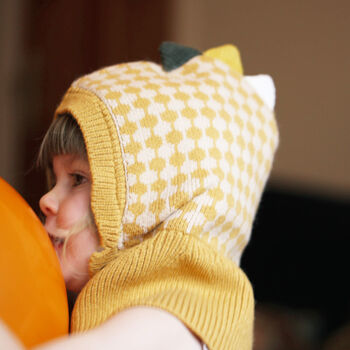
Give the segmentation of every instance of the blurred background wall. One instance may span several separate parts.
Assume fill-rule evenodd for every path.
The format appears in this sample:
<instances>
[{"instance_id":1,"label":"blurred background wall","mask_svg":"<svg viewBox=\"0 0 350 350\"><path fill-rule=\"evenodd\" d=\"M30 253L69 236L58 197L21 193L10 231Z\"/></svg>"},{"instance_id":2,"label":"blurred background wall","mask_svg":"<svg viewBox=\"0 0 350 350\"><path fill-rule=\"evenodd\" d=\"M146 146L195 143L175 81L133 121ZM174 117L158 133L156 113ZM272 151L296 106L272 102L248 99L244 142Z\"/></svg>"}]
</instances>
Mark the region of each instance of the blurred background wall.
<instances>
[{"instance_id":1,"label":"blurred background wall","mask_svg":"<svg viewBox=\"0 0 350 350\"><path fill-rule=\"evenodd\" d=\"M280 317L287 324L299 325L288 336L301 333L312 343L328 337L349 320L350 308L349 297L350 291L346 284L348 267L349 225L347 219L350 207L350 121L348 109L350 73L350 2L344 0L268 1L196 0L0 0L0 174L22 194L37 211L37 201L45 190L44 176L32 166L40 141L64 92L75 78L105 65L139 59L159 60L157 48L162 40L171 40L203 50L225 43L234 43L239 47L246 75L269 73L273 78L277 88L276 114L280 131L280 144L269 183L261 204L253 232L253 239L246 252L242 263L255 288L258 305L277 305L283 309L261 311L264 327ZM269 349L287 349L286 345L270 345Z\"/></svg>"}]
</instances>

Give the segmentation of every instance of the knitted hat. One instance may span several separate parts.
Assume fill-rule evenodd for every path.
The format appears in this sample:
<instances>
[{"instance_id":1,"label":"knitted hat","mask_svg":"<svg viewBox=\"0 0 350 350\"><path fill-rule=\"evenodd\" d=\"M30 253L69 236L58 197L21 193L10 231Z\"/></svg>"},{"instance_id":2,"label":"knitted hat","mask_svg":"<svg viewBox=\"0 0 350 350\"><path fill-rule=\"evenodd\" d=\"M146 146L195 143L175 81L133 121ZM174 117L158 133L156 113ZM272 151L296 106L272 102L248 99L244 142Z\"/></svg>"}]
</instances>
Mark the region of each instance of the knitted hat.
<instances>
[{"instance_id":1,"label":"knitted hat","mask_svg":"<svg viewBox=\"0 0 350 350\"><path fill-rule=\"evenodd\" d=\"M238 266L242 252L250 237L252 224L262 192L267 179L278 140L278 136L273 112L244 78L237 48L229 45L210 50L204 53L166 42L161 49L163 65L143 61L110 66L83 77L72 83L55 114L71 113L80 126L85 140L92 176L91 204L101 241L102 250L93 254L90 260L91 278L78 297L72 316L72 331L87 330L100 324L116 313L131 306L146 305L162 308L175 315L205 342L210 349L250 349L252 342L252 332L254 301L250 283Z\"/></svg>"}]
</instances>

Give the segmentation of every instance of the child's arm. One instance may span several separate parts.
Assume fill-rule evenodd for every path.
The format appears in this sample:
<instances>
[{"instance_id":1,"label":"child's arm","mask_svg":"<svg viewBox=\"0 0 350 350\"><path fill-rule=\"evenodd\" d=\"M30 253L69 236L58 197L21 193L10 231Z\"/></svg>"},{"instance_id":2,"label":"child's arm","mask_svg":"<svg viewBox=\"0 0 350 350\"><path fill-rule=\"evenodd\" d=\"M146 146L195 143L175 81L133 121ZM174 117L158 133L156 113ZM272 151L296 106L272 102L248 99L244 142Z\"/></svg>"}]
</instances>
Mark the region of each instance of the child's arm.
<instances>
[{"instance_id":1,"label":"child's arm","mask_svg":"<svg viewBox=\"0 0 350 350\"><path fill-rule=\"evenodd\" d=\"M58 339L35 348L37 350L57 350L61 349L70 350L82 349L86 350L93 349L117 349L123 350L150 349L154 350L161 349L166 349L197 350L201 349L201 342L189 330L182 322L168 312L159 309L144 307L135 307L121 312L94 330Z\"/></svg>"},{"instance_id":2,"label":"child's arm","mask_svg":"<svg viewBox=\"0 0 350 350\"><path fill-rule=\"evenodd\" d=\"M11 331L2 320L0 317L0 349L17 350L24 350L24 348L19 340Z\"/></svg>"}]
</instances>

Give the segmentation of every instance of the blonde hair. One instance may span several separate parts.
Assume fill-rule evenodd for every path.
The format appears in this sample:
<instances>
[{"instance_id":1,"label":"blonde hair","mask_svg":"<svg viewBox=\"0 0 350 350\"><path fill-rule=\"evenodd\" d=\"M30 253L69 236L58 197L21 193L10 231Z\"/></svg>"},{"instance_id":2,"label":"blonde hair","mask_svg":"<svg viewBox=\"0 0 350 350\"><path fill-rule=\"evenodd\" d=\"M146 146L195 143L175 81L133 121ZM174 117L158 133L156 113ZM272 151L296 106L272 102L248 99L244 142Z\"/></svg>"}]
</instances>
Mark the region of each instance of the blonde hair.
<instances>
[{"instance_id":1,"label":"blonde hair","mask_svg":"<svg viewBox=\"0 0 350 350\"><path fill-rule=\"evenodd\" d=\"M78 124L72 115L66 112L65 114L59 115L51 124L44 137L40 147L37 159L37 166L44 170L46 174L48 189L49 190L54 186L55 180L52 161L54 157L58 155L73 154L87 160L87 153L83 135ZM88 227L94 227L98 236L97 230L91 209L90 208L90 213L83 218L70 229L65 232L65 239L63 247L63 258L66 259L66 249L69 238Z\"/></svg>"},{"instance_id":2,"label":"blonde hair","mask_svg":"<svg viewBox=\"0 0 350 350\"><path fill-rule=\"evenodd\" d=\"M65 233L65 238L63 246L63 253L62 255L64 260L66 260L66 253L67 245L69 240L73 235L77 234L86 228L90 227L94 227L96 235L98 236L96 226L94 222L92 213L89 213L75 224L73 227L68 230L63 230L67 233ZM80 273L76 271L74 271L75 276L78 277L84 275L86 274L84 273Z\"/></svg>"}]
</instances>

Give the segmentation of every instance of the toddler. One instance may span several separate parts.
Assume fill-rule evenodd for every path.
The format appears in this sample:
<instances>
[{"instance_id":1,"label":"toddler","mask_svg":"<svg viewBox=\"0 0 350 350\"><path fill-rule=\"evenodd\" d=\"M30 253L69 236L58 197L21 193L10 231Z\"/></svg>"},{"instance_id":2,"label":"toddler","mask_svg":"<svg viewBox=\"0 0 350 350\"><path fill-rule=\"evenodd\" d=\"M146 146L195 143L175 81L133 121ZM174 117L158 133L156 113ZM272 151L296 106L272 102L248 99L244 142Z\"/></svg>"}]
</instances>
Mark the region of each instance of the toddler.
<instances>
[{"instance_id":1,"label":"toddler","mask_svg":"<svg viewBox=\"0 0 350 350\"><path fill-rule=\"evenodd\" d=\"M40 207L46 218L45 226L59 258L67 288L79 294L72 313L70 336L41 346L46 349L94 348L143 349L251 349L253 340L254 298L251 285L239 265L241 255L249 239L253 221L262 192L270 171L278 140L278 134L273 112L274 94L272 80L266 76L244 77L238 51L231 44L202 52L170 43L161 45L162 65L144 61L121 64L105 68L76 80L68 90L56 111L54 120L43 141L38 160L47 171L50 189L40 200Z\"/></svg>"}]
</instances>

